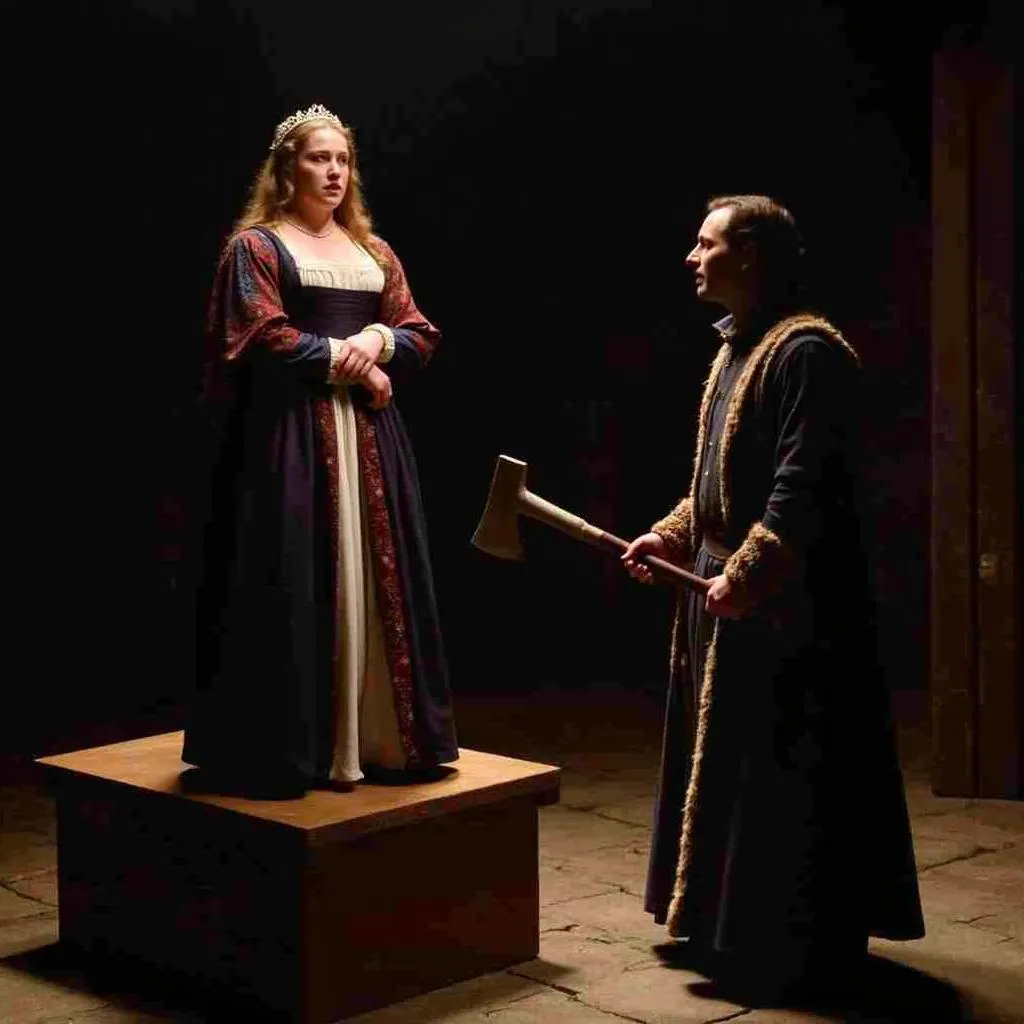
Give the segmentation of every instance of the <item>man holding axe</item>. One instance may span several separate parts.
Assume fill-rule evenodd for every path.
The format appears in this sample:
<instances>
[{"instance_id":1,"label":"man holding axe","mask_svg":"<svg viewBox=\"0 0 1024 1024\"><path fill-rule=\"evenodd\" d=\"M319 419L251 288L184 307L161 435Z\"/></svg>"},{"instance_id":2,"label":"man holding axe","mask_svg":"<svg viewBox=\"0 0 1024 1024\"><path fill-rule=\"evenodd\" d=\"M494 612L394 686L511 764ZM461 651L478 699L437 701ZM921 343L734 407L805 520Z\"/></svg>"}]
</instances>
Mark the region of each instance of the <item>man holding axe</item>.
<instances>
[{"instance_id":1,"label":"man holding axe","mask_svg":"<svg viewBox=\"0 0 1024 1024\"><path fill-rule=\"evenodd\" d=\"M673 563L708 581L705 590L682 588L673 632L670 682L645 907L681 943L669 949L712 975L768 998L851 972L863 959L869 935L912 940L924 932L904 791L890 724L886 687L874 658L872 602L857 506L858 358L836 328L798 304L802 246L791 214L768 196L727 196L712 200L686 265L693 271L698 299L723 306L728 315L714 324L721 338L700 407L691 487L675 509L628 545L621 559L633 577L650 582L652 558Z\"/></svg>"}]
</instances>

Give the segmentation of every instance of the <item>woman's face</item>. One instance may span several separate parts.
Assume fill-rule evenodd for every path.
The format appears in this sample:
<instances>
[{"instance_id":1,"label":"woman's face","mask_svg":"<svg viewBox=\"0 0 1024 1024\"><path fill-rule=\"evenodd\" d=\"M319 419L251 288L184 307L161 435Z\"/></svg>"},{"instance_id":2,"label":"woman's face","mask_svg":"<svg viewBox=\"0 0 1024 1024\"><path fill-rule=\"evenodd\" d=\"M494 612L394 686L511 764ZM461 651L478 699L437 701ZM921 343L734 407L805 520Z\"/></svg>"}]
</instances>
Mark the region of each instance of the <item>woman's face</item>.
<instances>
[{"instance_id":1,"label":"woman's face","mask_svg":"<svg viewBox=\"0 0 1024 1024\"><path fill-rule=\"evenodd\" d=\"M296 158L295 171L295 201L299 203L309 203L333 209L341 204L348 186L350 173L350 155L348 143L344 135L334 128L322 127L314 130L306 137Z\"/></svg>"}]
</instances>

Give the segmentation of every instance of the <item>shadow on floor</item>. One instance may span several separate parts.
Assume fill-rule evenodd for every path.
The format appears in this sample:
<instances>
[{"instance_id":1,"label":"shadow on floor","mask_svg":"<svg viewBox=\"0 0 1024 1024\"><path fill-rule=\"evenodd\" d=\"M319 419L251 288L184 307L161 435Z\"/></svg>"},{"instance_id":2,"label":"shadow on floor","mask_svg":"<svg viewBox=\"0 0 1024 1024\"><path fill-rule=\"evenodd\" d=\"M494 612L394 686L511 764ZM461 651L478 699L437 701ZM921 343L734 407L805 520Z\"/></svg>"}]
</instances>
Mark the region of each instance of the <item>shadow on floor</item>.
<instances>
[{"instance_id":1,"label":"shadow on floor","mask_svg":"<svg viewBox=\"0 0 1024 1024\"><path fill-rule=\"evenodd\" d=\"M955 1024L970 1024L977 1018L953 985L914 968L871 954L866 957L861 976L855 981L846 978L834 984L782 995L753 991L737 983L721 979L717 964L701 951L690 952L681 943L663 943L652 948L665 967L694 971L714 979L690 983L686 988L698 998L725 1000L747 1006L761 1006L813 1013L817 1018L860 1024Z\"/></svg>"},{"instance_id":2,"label":"shadow on floor","mask_svg":"<svg viewBox=\"0 0 1024 1024\"><path fill-rule=\"evenodd\" d=\"M184 1024L220 1024L243 1021L247 1024L281 1024L283 1014L236 993L212 988L176 973L167 972L117 956L92 955L58 942L5 958L2 965L57 990L102 1001L102 1005L69 1012L66 1016L48 1015L46 1021L89 1019L89 1015L99 1009L103 1017L123 1021ZM512 968L500 975L487 975L428 993L433 1005L410 1014L409 1019L421 1022L440 1021L472 1011L483 1013L492 1005L495 991L511 1002L537 992L537 982ZM567 971L552 964L551 980Z\"/></svg>"},{"instance_id":3,"label":"shadow on floor","mask_svg":"<svg viewBox=\"0 0 1024 1024\"><path fill-rule=\"evenodd\" d=\"M207 1024L242 1019L259 1022L277 1019L261 1007L226 998L197 984L186 983L180 976L162 972L149 966L125 960L92 956L58 941L2 960L5 967L68 992L99 999L109 1009L124 1015L123 1020L154 1021L172 1020L177 1024ZM244 1009L244 1017L239 1016L240 1008Z\"/></svg>"}]
</instances>

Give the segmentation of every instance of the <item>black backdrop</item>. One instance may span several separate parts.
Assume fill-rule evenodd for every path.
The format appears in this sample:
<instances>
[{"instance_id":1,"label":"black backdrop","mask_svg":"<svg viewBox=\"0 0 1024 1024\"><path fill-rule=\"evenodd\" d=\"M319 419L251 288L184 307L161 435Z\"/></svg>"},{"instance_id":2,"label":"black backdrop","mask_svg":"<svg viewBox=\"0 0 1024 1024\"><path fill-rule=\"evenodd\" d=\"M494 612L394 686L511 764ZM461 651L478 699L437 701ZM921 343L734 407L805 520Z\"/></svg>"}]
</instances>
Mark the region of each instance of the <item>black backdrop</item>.
<instances>
[{"instance_id":1,"label":"black backdrop","mask_svg":"<svg viewBox=\"0 0 1024 1024\"><path fill-rule=\"evenodd\" d=\"M199 339L217 252L279 119L298 107L322 101L355 127L368 198L379 229L401 255L420 305L446 335L434 365L401 400L420 459L438 587L457 693L612 680L660 687L666 658L670 595L629 584L613 560L526 522L526 563L498 563L468 546L499 452L527 459L532 489L624 537L640 531L675 501L688 481L696 399L714 344L682 263L710 193L766 190L791 205L813 253L817 299L863 353L873 391L870 530L883 603L881 645L892 685L923 687L926 673L928 200L930 49L944 36L997 32L981 5L934 5L905 25L870 4L773 4L536 0L346 3L143 0L53 7L3 6L12 54L5 121L8 266L10 592L20 612L14 620L7 747L39 750L175 720L191 678L190 592ZM32 709L15 713L18 696L28 695Z\"/></svg>"}]
</instances>

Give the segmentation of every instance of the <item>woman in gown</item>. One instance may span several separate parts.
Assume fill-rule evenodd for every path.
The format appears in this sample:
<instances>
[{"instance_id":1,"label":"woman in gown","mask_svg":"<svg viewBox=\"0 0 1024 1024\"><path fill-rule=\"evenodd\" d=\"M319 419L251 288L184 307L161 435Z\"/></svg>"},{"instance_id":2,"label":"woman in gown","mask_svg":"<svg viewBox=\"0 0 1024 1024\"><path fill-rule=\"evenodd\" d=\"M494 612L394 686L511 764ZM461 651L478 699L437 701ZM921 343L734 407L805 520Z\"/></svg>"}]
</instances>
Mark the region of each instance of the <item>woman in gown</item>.
<instances>
[{"instance_id":1,"label":"woman in gown","mask_svg":"<svg viewBox=\"0 0 1024 1024\"><path fill-rule=\"evenodd\" d=\"M210 305L204 392L217 433L198 605L197 684L186 724L183 759L207 778L269 795L299 795L315 785L345 789L374 770L401 779L459 758L414 456L403 421L392 399L392 383L426 366L440 334L415 306L400 261L386 242L374 235L362 197L352 131L318 104L279 124L248 204L222 251Z\"/></svg>"}]
</instances>

